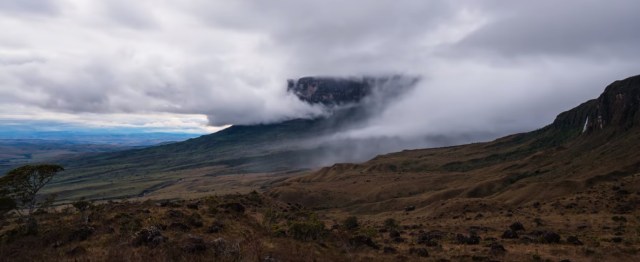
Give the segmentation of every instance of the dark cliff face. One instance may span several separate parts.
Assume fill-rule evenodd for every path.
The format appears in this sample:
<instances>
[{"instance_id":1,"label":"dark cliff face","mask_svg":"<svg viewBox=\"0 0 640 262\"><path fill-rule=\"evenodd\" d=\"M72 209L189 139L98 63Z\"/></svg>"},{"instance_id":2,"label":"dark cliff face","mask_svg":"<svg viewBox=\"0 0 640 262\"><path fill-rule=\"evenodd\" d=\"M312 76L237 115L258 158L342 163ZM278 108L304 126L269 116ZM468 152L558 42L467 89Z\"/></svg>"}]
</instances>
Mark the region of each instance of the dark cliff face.
<instances>
[{"instance_id":1,"label":"dark cliff face","mask_svg":"<svg viewBox=\"0 0 640 262\"><path fill-rule=\"evenodd\" d=\"M312 104L339 105L351 103L358 103L372 92L372 84L370 80L366 78L339 78L317 77L304 77L297 80L288 80L288 91L293 93L302 100Z\"/></svg>"},{"instance_id":2,"label":"dark cliff face","mask_svg":"<svg viewBox=\"0 0 640 262\"><path fill-rule=\"evenodd\" d=\"M559 115L550 127L558 129L569 129L586 134L597 132L601 130L626 131L635 127L640 127L640 76L636 76L614 82L607 87L604 92L599 98L586 102L575 108Z\"/></svg>"},{"instance_id":3,"label":"dark cliff face","mask_svg":"<svg viewBox=\"0 0 640 262\"><path fill-rule=\"evenodd\" d=\"M618 127L627 130L631 128L640 126L640 76L636 76L621 81L617 81L608 86L604 93L598 99L598 103L594 114L589 117L596 119L588 127L589 131L597 128L602 129L608 126Z\"/></svg>"},{"instance_id":4,"label":"dark cliff face","mask_svg":"<svg viewBox=\"0 0 640 262\"><path fill-rule=\"evenodd\" d=\"M386 77L362 77L344 78L322 77L304 77L297 80L288 80L287 90L295 95L301 100L311 104L321 104L329 107L353 104L359 104L365 100L377 103L388 101L405 92L420 80L415 77L411 77L397 75Z\"/></svg>"}]
</instances>

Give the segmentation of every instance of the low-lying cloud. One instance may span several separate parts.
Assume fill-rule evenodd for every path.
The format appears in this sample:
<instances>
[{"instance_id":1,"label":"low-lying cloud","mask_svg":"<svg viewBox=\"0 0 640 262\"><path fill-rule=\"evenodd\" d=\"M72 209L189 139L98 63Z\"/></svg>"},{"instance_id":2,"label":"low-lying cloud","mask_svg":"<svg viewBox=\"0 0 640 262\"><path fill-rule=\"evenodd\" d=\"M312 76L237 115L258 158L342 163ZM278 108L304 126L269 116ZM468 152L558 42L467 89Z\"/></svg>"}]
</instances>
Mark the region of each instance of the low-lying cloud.
<instances>
[{"instance_id":1,"label":"low-lying cloud","mask_svg":"<svg viewBox=\"0 0 640 262\"><path fill-rule=\"evenodd\" d=\"M640 22L635 10L640 10L640 2L629 0L599 1L589 0L513 2L495 1L312 1L282 0L269 2L245 0L231 1L108 1L53 0L47 1L1 1L0 44L0 118L44 111L53 114L104 116L125 123L130 120L116 115L171 114L206 115L210 126L269 123L324 114L323 108L305 103L286 91L286 79L312 75L348 76L401 74L418 76L422 79L414 89L390 103L363 125L338 134L343 137L419 137L456 136L467 142L540 127L552 121L555 115L599 94L609 82L638 73L640 37L635 28Z\"/></svg>"}]
</instances>

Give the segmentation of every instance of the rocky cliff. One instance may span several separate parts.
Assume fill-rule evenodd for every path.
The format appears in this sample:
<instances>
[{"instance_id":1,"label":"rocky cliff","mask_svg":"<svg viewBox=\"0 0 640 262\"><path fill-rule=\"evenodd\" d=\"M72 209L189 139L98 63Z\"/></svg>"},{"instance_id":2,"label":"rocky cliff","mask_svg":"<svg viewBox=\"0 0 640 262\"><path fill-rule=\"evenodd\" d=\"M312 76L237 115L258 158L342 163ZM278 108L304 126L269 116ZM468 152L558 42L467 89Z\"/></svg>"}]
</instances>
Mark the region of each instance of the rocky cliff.
<instances>
[{"instance_id":1,"label":"rocky cliff","mask_svg":"<svg viewBox=\"0 0 640 262\"><path fill-rule=\"evenodd\" d=\"M400 75L391 75L393 76L373 77L355 77L347 78L325 77L304 77L297 80L288 80L287 88L288 92L295 94L301 100L313 104L322 104L329 107L353 104L361 104L366 100L375 104L366 106L383 106L387 103L416 85L420 78Z\"/></svg>"},{"instance_id":2,"label":"rocky cliff","mask_svg":"<svg viewBox=\"0 0 640 262\"><path fill-rule=\"evenodd\" d=\"M559 115L550 128L570 130L587 134L593 133L600 130L619 131L625 131L640 126L640 75L617 81L609 85L601 95L596 99L590 100L575 108Z\"/></svg>"},{"instance_id":3,"label":"rocky cliff","mask_svg":"<svg viewBox=\"0 0 640 262\"><path fill-rule=\"evenodd\" d=\"M288 80L288 91L293 93L302 100L312 104L337 105L360 102L363 98L371 94L373 86L371 78L340 78L318 77L304 77L297 80Z\"/></svg>"}]
</instances>

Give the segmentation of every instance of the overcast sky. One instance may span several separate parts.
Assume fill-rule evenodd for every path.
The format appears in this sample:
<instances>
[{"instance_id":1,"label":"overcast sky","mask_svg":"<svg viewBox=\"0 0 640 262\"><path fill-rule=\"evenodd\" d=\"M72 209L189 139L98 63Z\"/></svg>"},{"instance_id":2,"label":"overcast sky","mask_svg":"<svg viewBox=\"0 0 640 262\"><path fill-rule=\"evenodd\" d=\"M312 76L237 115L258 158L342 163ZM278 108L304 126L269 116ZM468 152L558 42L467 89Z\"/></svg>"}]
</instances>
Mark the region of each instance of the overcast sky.
<instances>
[{"instance_id":1,"label":"overcast sky","mask_svg":"<svg viewBox=\"0 0 640 262\"><path fill-rule=\"evenodd\" d=\"M202 132L210 132L229 124L265 123L318 114L319 109L307 105L286 93L286 79L310 75L354 76L398 73L421 77L422 81L411 93L398 100L365 127L352 131L351 135L412 136L482 132L501 134L535 129L551 122L557 114L601 93L609 82L640 73L640 0L571 0L503 1L449 0L437 1L415 0L308 1L294 0L253 1L191 0L175 1L153 0L112 0L94 1L72 0L0 0L0 119L61 121L97 126L131 126Z\"/></svg>"}]
</instances>

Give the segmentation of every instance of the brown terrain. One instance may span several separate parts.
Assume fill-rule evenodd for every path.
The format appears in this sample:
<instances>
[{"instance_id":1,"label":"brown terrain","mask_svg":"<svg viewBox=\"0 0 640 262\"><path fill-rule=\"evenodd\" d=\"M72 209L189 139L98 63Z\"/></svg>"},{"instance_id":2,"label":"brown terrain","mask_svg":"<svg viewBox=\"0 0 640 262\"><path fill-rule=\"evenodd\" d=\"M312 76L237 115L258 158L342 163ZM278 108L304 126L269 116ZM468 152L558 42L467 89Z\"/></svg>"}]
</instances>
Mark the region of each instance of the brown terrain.
<instances>
[{"instance_id":1,"label":"brown terrain","mask_svg":"<svg viewBox=\"0 0 640 262\"><path fill-rule=\"evenodd\" d=\"M88 210L81 212L69 206L61 206L39 215L40 230L37 236L23 236L15 217L4 219L1 230L0 259L10 261L68 260L73 261L427 261L640 261L640 78L636 76L611 84L600 97L561 114L547 127L528 133L512 135L490 142L442 148L405 151L381 156L360 164L338 164L303 174L271 175L253 175L217 177L215 181L227 185L213 191L189 178L147 196L127 201L94 203ZM179 195L181 189L200 193Z\"/></svg>"}]
</instances>

